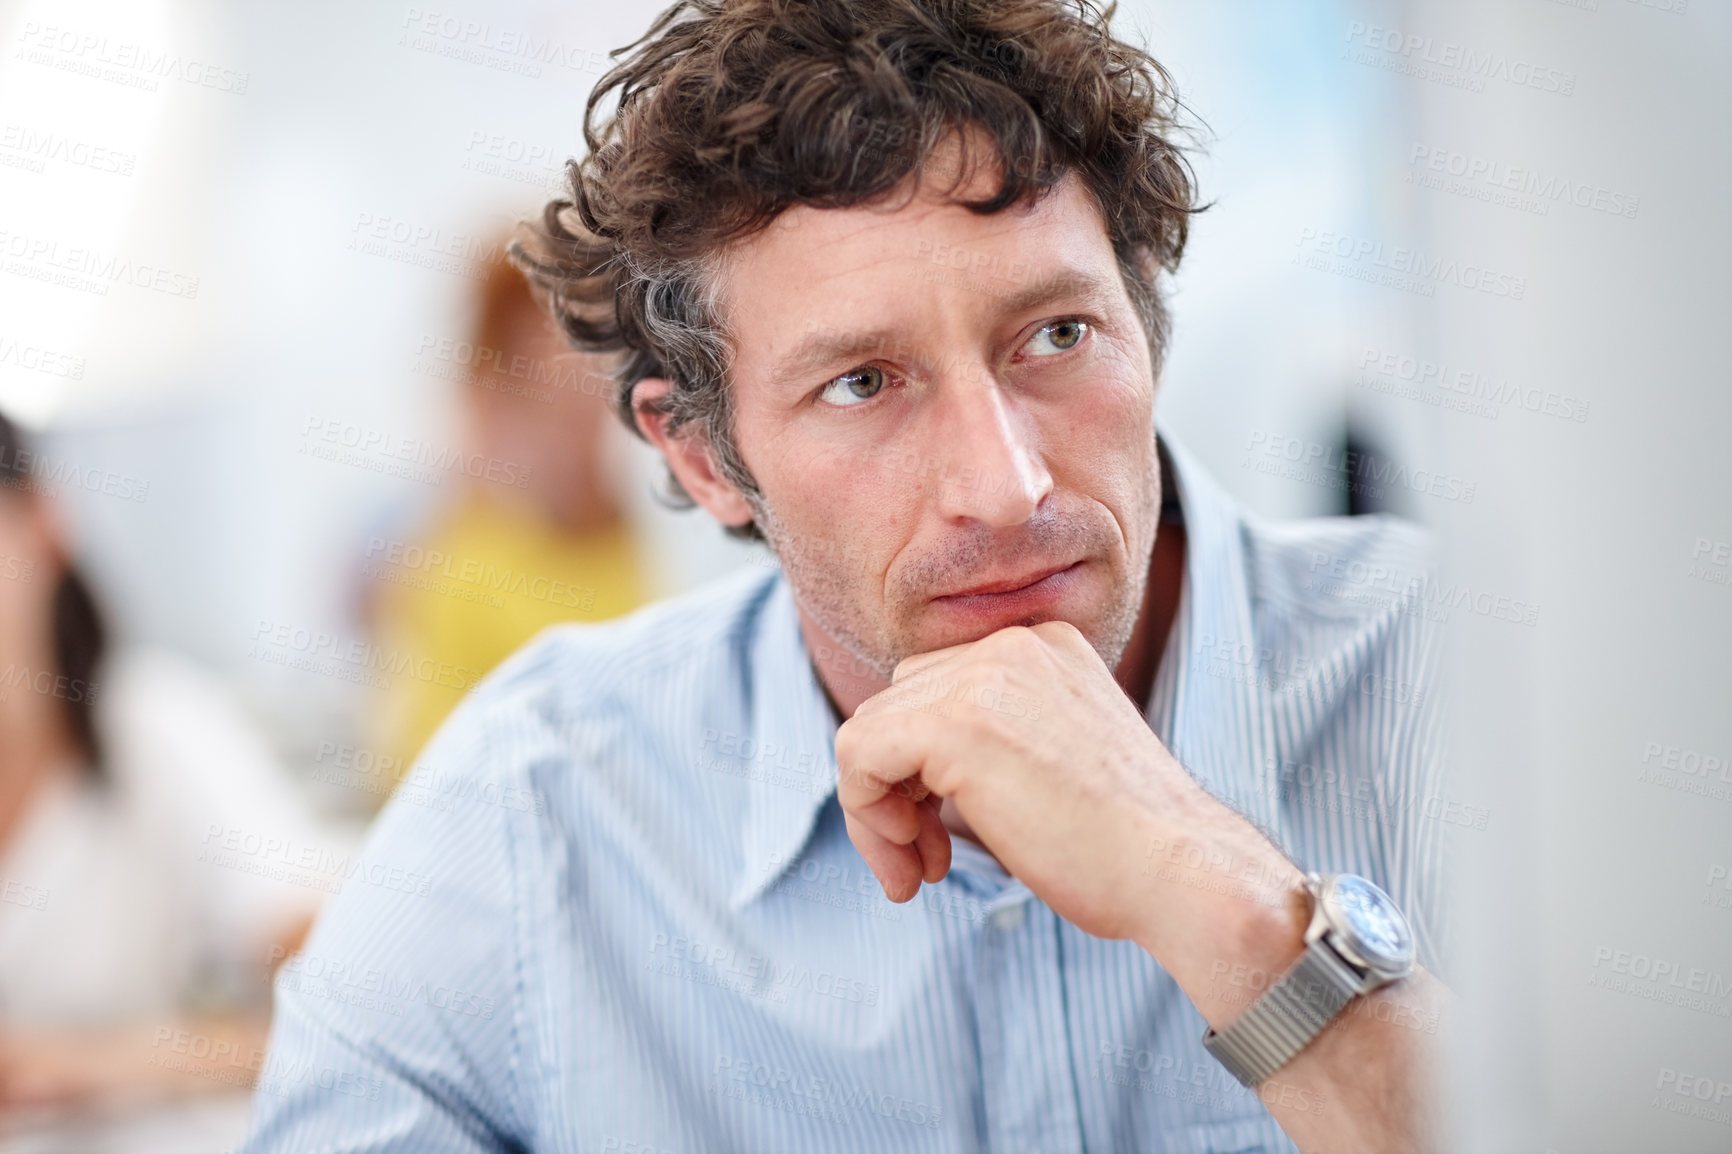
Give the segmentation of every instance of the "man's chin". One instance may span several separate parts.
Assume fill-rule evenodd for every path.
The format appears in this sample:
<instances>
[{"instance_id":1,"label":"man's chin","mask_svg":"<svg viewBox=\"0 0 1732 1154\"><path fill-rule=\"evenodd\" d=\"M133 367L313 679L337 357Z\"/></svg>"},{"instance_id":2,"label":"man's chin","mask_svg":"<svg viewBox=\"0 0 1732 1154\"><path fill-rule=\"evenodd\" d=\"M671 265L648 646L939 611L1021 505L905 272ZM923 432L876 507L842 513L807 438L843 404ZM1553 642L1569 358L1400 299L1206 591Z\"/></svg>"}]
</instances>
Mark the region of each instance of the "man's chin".
<instances>
[{"instance_id":1,"label":"man's chin","mask_svg":"<svg viewBox=\"0 0 1732 1154\"><path fill-rule=\"evenodd\" d=\"M929 618L917 632L913 644L920 646L910 651L910 655L932 652L979 641L1003 629L1015 626L1031 627L1044 622L1059 620L1068 621L1093 642L1098 623L1091 614L1057 608L1018 615L1014 613L990 614L971 614L966 620L958 620L949 615L934 620Z\"/></svg>"}]
</instances>

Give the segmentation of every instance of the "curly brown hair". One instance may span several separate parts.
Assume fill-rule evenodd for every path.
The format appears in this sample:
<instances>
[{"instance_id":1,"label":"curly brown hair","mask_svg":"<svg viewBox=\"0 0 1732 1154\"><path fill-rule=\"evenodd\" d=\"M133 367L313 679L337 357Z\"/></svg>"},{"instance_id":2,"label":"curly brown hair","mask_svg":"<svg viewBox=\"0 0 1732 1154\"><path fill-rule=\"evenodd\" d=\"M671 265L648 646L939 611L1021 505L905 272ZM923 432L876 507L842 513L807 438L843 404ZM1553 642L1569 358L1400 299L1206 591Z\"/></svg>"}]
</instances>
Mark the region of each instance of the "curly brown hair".
<instances>
[{"instance_id":1,"label":"curly brown hair","mask_svg":"<svg viewBox=\"0 0 1732 1154\"><path fill-rule=\"evenodd\" d=\"M960 136L964 155L952 196L972 166L968 141L975 136L995 154L1000 190L982 201L952 200L982 215L1036 200L1075 170L1100 206L1128 293L1145 328L1157 373L1170 324L1156 279L1179 264L1194 203L1194 179L1179 142L1189 136L1170 76L1150 55L1110 35L1115 2L1102 9L1091 0L680 0L660 15L591 93L583 119L588 156L567 163L570 198L551 201L510 247L512 257L547 296L556 320L577 348L625 354L616 375L615 408L635 434L632 391L645 377L669 378L672 388L656 405L672 432L697 421L719 472L756 506L762 495L732 440L728 337L717 317L721 261L727 245L761 230L789 207L841 208L876 202L919 176L939 141ZM614 89L620 98L614 115L597 128L596 109ZM675 503L692 504L669 472L669 490ZM761 540L755 522L729 531Z\"/></svg>"}]
</instances>

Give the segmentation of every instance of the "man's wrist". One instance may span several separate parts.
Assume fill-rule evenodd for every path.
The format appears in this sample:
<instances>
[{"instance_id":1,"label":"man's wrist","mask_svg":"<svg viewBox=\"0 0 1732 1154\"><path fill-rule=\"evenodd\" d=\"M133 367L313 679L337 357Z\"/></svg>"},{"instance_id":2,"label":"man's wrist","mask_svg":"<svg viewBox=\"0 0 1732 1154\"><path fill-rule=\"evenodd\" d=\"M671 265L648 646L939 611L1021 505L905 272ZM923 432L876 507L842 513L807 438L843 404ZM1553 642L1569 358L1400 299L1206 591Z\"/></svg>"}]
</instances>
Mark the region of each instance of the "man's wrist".
<instances>
[{"instance_id":1,"label":"man's wrist","mask_svg":"<svg viewBox=\"0 0 1732 1154\"><path fill-rule=\"evenodd\" d=\"M1238 815L1210 798L1218 813L1187 814L1188 820L1161 823L1149 829L1138 889L1142 898L1133 937L1186 991L1210 1025L1219 1028L1243 1010L1251 994L1285 971L1302 953L1312 905L1304 886L1304 874Z\"/></svg>"}]
</instances>

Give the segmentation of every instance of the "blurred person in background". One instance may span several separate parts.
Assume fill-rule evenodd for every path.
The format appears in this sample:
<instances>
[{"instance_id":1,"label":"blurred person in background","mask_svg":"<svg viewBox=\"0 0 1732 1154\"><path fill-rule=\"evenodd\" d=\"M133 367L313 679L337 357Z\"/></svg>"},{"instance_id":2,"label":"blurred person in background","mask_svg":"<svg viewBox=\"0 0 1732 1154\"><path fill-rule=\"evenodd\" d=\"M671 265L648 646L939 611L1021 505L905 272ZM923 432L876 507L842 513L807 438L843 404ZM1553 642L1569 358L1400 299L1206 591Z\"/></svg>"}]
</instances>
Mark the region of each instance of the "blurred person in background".
<instances>
[{"instance_id":1,"label":"blurred person in background","mask_svg":"<svg viewBox=\"0 0 1732 1154\"><path fill-rule=\"evenodd\" d=\"M251 1086L263 1059L271 963L292 952L315 914L323 892L268 876L270 863L248 849L321 844L315 820L259 735L218 684L185 660L162 651L109 646L103 615L73 560L36 466L43 459L0 414L0 1114L142 1101Z\"/></svg>"},{"instance_id":2,"label":"blurred person in background","mask_svg":"<svg viewBox=\"0 0 1732 1154\"><path fill-rule=\"evenodd\" d=\"M433 527L405 542L381 535L369 539L362 572L375 581L368 598L376 635L384 649L434 659L473 676L441 679L394 678L378 718L378 747L388 754L387 766L406 767L476 679L546 626L567 621L600 621L629 612L647 599L642 548L608 479L608 441L619 434L610 415L612 358L574 352L533 297L522 273L503 259L490 264L477 298L472 340L432 348L433 363L461 373L466 468L458 474L461 487L451 502L436 512Z\"/></svg>"}]
</instances>

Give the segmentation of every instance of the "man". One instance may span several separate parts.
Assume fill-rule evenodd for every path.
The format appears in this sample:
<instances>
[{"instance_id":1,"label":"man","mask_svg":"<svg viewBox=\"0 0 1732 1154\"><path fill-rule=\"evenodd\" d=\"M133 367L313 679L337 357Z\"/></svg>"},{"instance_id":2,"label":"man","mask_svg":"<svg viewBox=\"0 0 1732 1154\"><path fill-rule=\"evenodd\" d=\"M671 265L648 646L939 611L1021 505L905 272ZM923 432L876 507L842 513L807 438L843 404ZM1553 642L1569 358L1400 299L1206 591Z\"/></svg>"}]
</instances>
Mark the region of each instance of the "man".
<instances>
[{"instance_id":1,"label":"man","mask_svg":"<svg viewBox=\"0 0 1732 1154\"><path fill-rule=\"evenodd\" d=\"M372 834L368 857L393 861L417 886L354 886L334 904L283 984L250 1150L937 1150L1392 1151L1428 1144L1428 1056L1441 1020L1435 965L1440 824L1424 816L1440 785L1431 701L1434 654L1409 581L1352 576L1417 574L1413 533L1381 518L1270 528L1243 516L1183 451L1156 438L1152 402L1167 329L1154 278L1177 263L1192 202L1164 72L1083 5L922 0L778 0L675 6L597 90L621 89L621 110L573 172L575 208L555 203L523 255L575 342L627 351L619 409L664 455L680 491L734 531L766 538L782 570L745 575L606 626L562 626L514 656L452 716Z\"/></svg>"}]
</instances>

